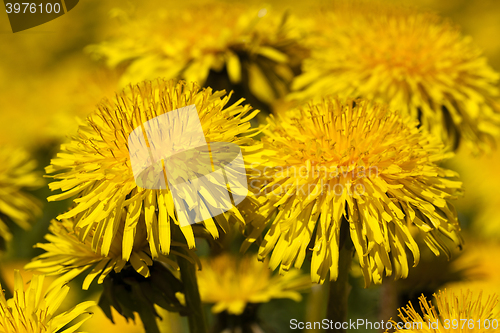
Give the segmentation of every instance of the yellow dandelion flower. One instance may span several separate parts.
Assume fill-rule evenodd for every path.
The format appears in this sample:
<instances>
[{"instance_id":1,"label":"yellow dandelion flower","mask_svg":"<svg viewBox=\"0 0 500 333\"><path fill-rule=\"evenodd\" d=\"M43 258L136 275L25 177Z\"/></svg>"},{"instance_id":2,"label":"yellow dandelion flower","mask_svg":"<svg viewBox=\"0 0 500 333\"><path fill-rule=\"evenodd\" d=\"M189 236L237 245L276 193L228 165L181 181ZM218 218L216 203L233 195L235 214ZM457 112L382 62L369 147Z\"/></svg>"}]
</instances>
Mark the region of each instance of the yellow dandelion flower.
<instances>
[{"instance_id":1,"label":"yellow dandelion flower","mask_svg":"<svg viewBox=\"0 0 500 333\"><path fill-rule=\"evenodd\" d=\"M294 69L298 70L301 61L307 53L298 42L301 38L301 32L296 28L298 21L293 21L289 15L281 15L266 7L251 6L241 3L226 3L218 1L206 1L195 5L183 5L169 6L167 10L159 10L141 20L131 20L127 18L122 33L113 40L89 47L90 51L98 58L104 58L111 68L130 60L120 82L125 84L158 77L179 78L205 85L211 72L223 74L221 78L208 82L207 86L227 89L230 84L246 83L253 95L265 102L269 102L286 93L294 76Z\"/></svg>"},{"instance_id":2,"label":"yellow dandelion flower","mask_svg":"<svg viewBox=\"0 0 500 333\"><path fill-rule=\"evenodd\" d=\"M247 239L247 245L259 237L268 221L274 219L260 247L258 256L262 259L272 252L270 266L274 269L280 266L281 273L293 267L301 267L308 249L312 249L311 275L314 282L323 283L329 271L331 280L337 279L341 225L348 229L367 285L372 281L380 283L383 276L407 277L408 272L407 249L412 252L414 265L419 262L419 249L410 229L414 226L423 233L425 242L436 255L450 252L444 240L448 239L460 246L459 226L454 208L450 202L460 191L461 183L453 179L458 174L435 165L453 153L446 153L439 140L416 127L416 123L384 106L371 103L365 100L342 100L332 97L327 97L321 101L297 108L278 118L270 117L268 127L264 128L263 149L253 169L249 187L259 191L256 195L261 204L256 213L249 213L247 223L253 227Z\"/></svg>"},{"instance_id":3,"label":"yellow dandelion flower","mask_svg":"<svg viewBox=\"0 0 500 333\"><path fill-rule=\"evenodd\" d=\"M393 326L398 328L395 332L433 332L499 332L500 313L494 311L495 306L498 302L498 297L495 295L489 295L484 303L482 301L482 292L480 292L476 300L468 290L465 294L461 291L460 296L456 296L454 292L448 292L445 290L433 295L436 301L436 307L423 295L419 298L420 308L423 314L418 313L410 302L406 308L399 309L399 316L404 322L399 324L393 321Z\"/></svg>"},{"instance_id":4,"label":"yellow dandelion flower","mask_svg":"<svg viewBox=\"0 0 500 333\"><path fill-rule=\"evenodd\" d=\"M47 293L42 298L42 291L44 275L34 275L30 283L28 290L24 292L24 285L23 280L18 270L15 270L15 287L13 299L6 300L3 291L0 294L0 331L7 333L53 333L58 332L75 319L80 317L77 322L63 332L75 332L87 320L91 317L92 313L87 310L96 304L92 301L84 302L67 311L55 316L57 310L69 291L69 286L64 286L59 289L55 289Z\"/></svg>"},{"instance_id":5,"label":"yellow dandelion flower","mask_svg":"<svg viewBox=\"0 0 500 333\"><path fill-rule=\"evenodd\" d=\"M30 226L29 222L37 215L41 212L40 205L37 199L24 191L34 189L43 185L43 178L34 171L36 165L35 161L31 159L27 153L23 151L2 147L0 150L0 248L4 250L6 244L12 237L6 222L11 221L26 229Z\"/></svg>"},{"instance_id":6,"label":"yellow dandelion flower","mask_svg":"<svg viewBox=\"0 0 500 333\"><path fill-rule=\"evenodd\" d=\"M322 37L313 40L316 47L312 52L312 56L304 62L303 73L294 84L296 89L301 89L294 97L315 96L319 93L338 94L342 97L361 97L389 104L394 109L398 109L420 121L421 126L433 133L442 137L446 143L456 147L461 139L473 149L488 150L494 143L494 137L499 134L500 114L499 92L498 84L500 76L490 67L480 51L468 37L463 37L456 26L430 13L419 13L407 9L365 5L341 7L319 20L323 29Z\"/></svg>"},{"instance_id":7,"label":"yellow dandelion flower","mask_svg":"<svg viewBox=\"0 0 500 333\"><path fill-rule=\"evenodd\" d=\"M445 287L452 290L458 290L462 289L474 292L478 292L482 290L487 290L491 293L500 294L500 262L498 258L500 255L500 245L497 240L493 241L486 241L482 238L480 239L467 239L467 249L453 264L455 270L462 270L467 278L460 281L452 281L447 283ZM500 312L500 302L496 309Z\"/></svg>"},{"instance_id":8,"label":"yellow dandelion flower","mask_svg":"<svg viewBox=\"0 0 500 333\"><path fill-rule=\"evenodd\" d=\"M38 271L48 276L55 275L61 276L53 282L52 287L67 283L87 270L92 269L87 275L83 283L83 289L87 290L92 282L98 277L98 283L101 284L112 271L119 273L129 263L135 271L145 277L150 277L149 266L153 265L146 235L146 226L143 216L137 223L136 233L130 257L128 261L122 259L122 239L125 223L124 213L108 255L101 254L100 243L94 251L91 241L100 239L94 237L95 228L88 233L82 242L73 228L73 221L67 220L58 221L53 220L49 228L50 233L44 237L50 243L40 243L35 246L47 251L34 259L24 268ZM178 268L177 263L163 255L159 254L156 259L176 269ZM173 242L172 246L181 246L184 244ZM170 254L178 254L174 249Z\"/></svg>"},{"instance_id":9,"label":"yellow dandelion flower","mask_svg":"<svg viewBox=\"0 0 500 333\"><path fill-rule=\"evenodd\" d=\"M81 241L94 229L92 244L93 251L100 245L102 256L108 256L120 225L122 213L126 215L123 235L119 236L122 242L122 257L126 262L130 259L140 218L144 215L148 243L153 259L169 252L175 234L183 235L190 248L195 246L193 228L217 238L221 228L227 231L229 214L238 214L236 209L194 225L179 226L178 212L175 208L171 190L167 188L157 189L142 188L137 185L129 152L129 135L137 128L142 128L146 122L171 111L195 105L206 142L225 142L240 146L244 153L253 140L247 136L254 133L248 121L259 111L252 111L250 106L241 106L242 99L231 105L227 105L231 95L225 95L224 91L212 92L211 88L201 90L197 84L159 80L132 86L117 95L115 101L105 100L79 129L72 142L61 146L61 151L46 169L56 181L48 185L53 190L62 190L62 193L48 197L49 202L76 196L75 206L67 212L60 215L57 219L73 219ZM188 112L179 111L179 123L157 130L155 139L168 140L178 134L184 128L190 129L191 120L182 118ZM189 209L196 207L207 208L218 203L205 202L199 198L184 197ZM193 167L194 177L205 170L196 170L196 157L185 155L181 162ZM154 181L161 181L165 175L161 172L153 175ZM226 183L221 190L221 184L214 184L215 190L227 191ZM169 146L173 155L179 147ZM150 146L143 146L143 151L150 151ZM155 171L156 166L152 165L151 170ZM200 193L205 199L209 196Z\"/></svg>"},{"instance_id":10,"label":"yellow dandelion flower","mask_svg":"<svg viewBox=\"0 0 500 333\"><path fill-rule=\"evenodd\" d=\"M212 311L218 313L225 311L234 315L241 315L248 304L266 303L273 299L286 298L299 302L302 298L300 292L308 289L311 285L311 279L304 275L298 270L292 270L288 276L273 276L267 265L260 263L254 255L247 255L241 259L228 254L223 254L214 258L202 259L202 268L197 274L200 293L203 302L213 304Z\"/></svg>"}]
</instances>

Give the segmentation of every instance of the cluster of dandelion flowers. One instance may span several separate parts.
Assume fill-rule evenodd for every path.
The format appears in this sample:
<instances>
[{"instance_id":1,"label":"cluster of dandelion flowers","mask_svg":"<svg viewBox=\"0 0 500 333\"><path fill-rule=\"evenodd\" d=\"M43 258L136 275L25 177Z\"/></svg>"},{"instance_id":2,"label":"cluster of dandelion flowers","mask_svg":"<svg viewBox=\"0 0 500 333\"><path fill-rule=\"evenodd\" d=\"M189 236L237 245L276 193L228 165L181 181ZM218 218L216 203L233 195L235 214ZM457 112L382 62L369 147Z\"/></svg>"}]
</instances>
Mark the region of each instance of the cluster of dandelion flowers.
<instances>
[{"instance_id":1,"label":"cluster of dandelion flowers","mask_svg":"<svg viewBox=\"0 0 500 333\"><path fill-rule=\"evenodd\" d=\"M453 292L445 290L433 295L436 301L436 307L423 295L419 298L420 308L423 315L416 311L411 302L404 308L399 309L399 316L403 322L398 324L402 329L397 328L396 332L494 332L499 332L500 313L495 311L495 307L498 303L498 297L495 295L489 295L483 304L482 293L481 291L476 299L470 291L461 292L459 297ZM397 327L398 323L393 322L393 327Z\"/></svg>"},{"instance_id":2,"label":"cluster of dandelion flowers","mask_svg":"<svg viewBox=\"0 0 500 333\"><path fill-rule=\"evenodd\" d=\"M21 150L2 147L0 150L0 248L5 249L5 243L9 241L12 237L6 222L11 221L26 229L30 226L29 222L37 215L41 212L40 203L31 195L25 191L35 189L43 185L43 178L35 170L36 162L30 158L27 152Z\"/></svg>"},{"instance_id":3,"label":"cluster of dandelion flowers","mask_svg":"<svg viewBox=\"0 0 500 333\"><path fill-rule=\"evenodd\" d=\"M61 151L46 169L56 181L49 184L51 190L62 190L62 193L48 197L49 201L58 200L76 196L74 207L57 219L74 219L75 228L82 240L90 231L95 229L92 242L93 250L100 246L102 256L107 256L121 222L121 215L125 214L125 225L122 237L122 258L127 261L131 255L139 221L143 215L145 227L152 258L157 258L161 253L168 254L174 237L179 229L186 240L176 239L192 248L195 246L193 228L217 238L221 229L227 231L230 214L237 214L236 209L193 225L180 227L170 188L152 189L138 187L133 173L128 143L130 133L148 121L171 111L194 105L207 142L228 142L239 146L244 153L254 141L248 136L255 132L248 122L257 112L247 105L241 106L242 99L229 106L230 96L221 91L214 92L209 88L203 90L195 83L159 80L152 82L145 82L129 87L115 97L114 101L104 101L79 129L77 134L70 143L61 146ZM178 123L158 130L157 139L166 140L186 125L181 116ZM202 204L199 198L184 198L190 205ZM196 165L196 161L184 160L185 165ZM220 183L213 186L220 187Z\"/></svg>"},{"instance_id":4,"label":"cluster of dandelion flowers","mask_svg":"<svg viewBox=\"0 0 500 333\"><path fill-rule=\"evenodd\" d=\"M341 224L348 222L348 228L367 286L372 281L380 283L383 276L406 277L408 273L407 248L411 251L415 266L419 260L419 249L412 235L412 226L423 232L425 242L437 256L442 252L449 254L445 239L449 239L457 245L461 245L460 230L455 211L449 201L460 193L461 183L455 180L456 173L439 167L435 164L450 155L439 140L416 127L416 123L383 105L379 105L363 100L341 100L334 97L327 97L290 111L277 119L270 117L262 139L263 147L250 179L250 186L256 193L260 206L255 212L248 213L247 224L251 226L247 240L247 245L259 238L268 222L272 221L270 228L260 246L259 255L261 259L271 253L270 266L274 269L280 266L281 273L293 267L301 267L308 249L312 249L311 275L314 282L324 282L329 272L331 281L337 279Z\"/></svg>"},{"instance_id":5,"label":"cluster of dandelion flowers","mask_svg":"<svg viewBox=\"0 0 500 333\"><path fill-rule=\"evenodd\" d=\"M488 150L494 143L494 137L499 134L500 114L499 91L498 86L499 74L492 69L470 38L462 36L458 28L433 14L416 12L408 9L365 5L346 5L326 15L320 21L323 28L319 38L314 39L316 47L309 58L304 62L303 73L294 83L294 88L300 90L294 95L298 99L315 96L318 92L322 94L337 94L343 97L361 97L385 103L410 115L420 121L421 126L434 134L442 137L445 144L456 147L461 139L474 150Z\"/></svg>"},{"instance_id":6,"label":"cluster of dandelion flowers","mask_svg":"<svg viewBox=\"0 0 500 333\"><path fill-rule=\"evenodd\" d=\"M234 315L241 315L248 304L255 304L266 303L273 299L286 298L299 302L302 298L300 292L305 291L312 285L309 277L302 274L300 270L292 270L285 276L273 275L267 266L259 263L255 255L247 255L241 258L237 258L229 254L222 254L216 257L202 260L202 268L197 275L201 298L204 303L214 304L212 309L213 313L227 312Z\"/></svg>"},{"instance_id":7,"label":"cluster of dandelion flowers","mask_svg":"<svg viewBox=\"0 0 500 333\"><path fill-rule=\"evenodd\" d=\"M232 85L242 83L247 84L252 94L264 102L269 102L287 93L295 72L299 70L300 63L307 53L299 42L302 38L303 32L297 28L298 20L291 22L292 18L269 8L237 3L226 4L218 1L208 1L201 4L191 5L178 5L171 7L166 11L160 11L143 19L125 19L122 32L113 40L96 45L89 46L89 51L98 58L104 58L110 68L129 61L121 80L125 84L159 77L184 79L208 86L225 89ZM211 72L224 74L207 82Z\"/></svg>"},{"instance_id":8,"label":"cluster of dandelion flowers","mask_svg":"<svg viewBox=\"0 0 500 333\"><path fill-rule=\"evenodd\" d=\"M0 332L11 333L56 333L76 319L78 321L63 332L74 332L87 320L91 317L92 313L87 310L96 304L92 301L84 302L65 312L55 315L57 310L69 292L69 286L63 286L48 292L42 298L42 292L44 277L43 275L34 275L31 280L30 285L25 292L24 285L20 272L15 270L15 287L13 299L6 300L3 291L0 292Z\"/></svg>"}]
</instances>

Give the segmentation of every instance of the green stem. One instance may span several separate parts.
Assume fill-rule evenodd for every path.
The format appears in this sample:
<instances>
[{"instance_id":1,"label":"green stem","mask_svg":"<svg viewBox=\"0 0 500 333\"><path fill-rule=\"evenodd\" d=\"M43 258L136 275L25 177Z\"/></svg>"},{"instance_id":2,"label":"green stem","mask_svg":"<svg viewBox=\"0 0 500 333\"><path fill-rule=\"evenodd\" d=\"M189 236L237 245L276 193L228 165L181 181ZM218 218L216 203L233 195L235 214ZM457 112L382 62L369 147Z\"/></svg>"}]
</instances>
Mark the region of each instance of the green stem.
<instances>
[{"instance_id":1,"label":"green stem","mask_svg":"<svg viewBox=\"0 0 500 333\"><path fill-rule=\"evenodd\" d=\"M336 322L342 323L347 321L348 302L348 298L351 288L349 281L349 273L352 259L353 247L350 238L347 236L343 245L340 249L339 254L338 270L339 270L337 281L331 281L330 283L329 298L327 312L327 318L332 321L334 326ZM347 330L341 328L339 329L333 329L334 332L346 332Z\"/></svg>"},{"instance_id":2,"label":"green stem","mask_svg":"<svg viewBox=\"0 0 500 333\"><path fill-rule=\"evenodd\" d=\"M390 319L394 319L398 317L397 314L398 314L397 310L399 307L398 301L399 297L397 282L391 279L385 279L380 287L381 291L381 295L379 309L379 320L386 322Z\"/></svg>"},{"instance_id":3,"label":"green stem","mask_svg":"<svg viewBox=\"0 0 500 333\"><path fill-rule=\"evenodd\" d=\"M180 269L181 279L184 285L185 291L186 304L189 312L188 315L188 322L191 333L208 333L208 330L205 317L199 292L196 274L196 266L188 260L180 256L177 256L178 265ZM187 251L183 249L178 251L188 255Z\"/></svg>"},{"instance_id":4,"label":"green stem","mask_svg":"<svg viewBox=\"0 0 500 333\"><path fill-rule=\"evenodd\" d=\"M144 327L146 333L159 333L161 332L158 325L155 314L151 311L146 309L147 310L142 310L138 311L139 317L140 317Z\"/></svg>"}]
</instances>

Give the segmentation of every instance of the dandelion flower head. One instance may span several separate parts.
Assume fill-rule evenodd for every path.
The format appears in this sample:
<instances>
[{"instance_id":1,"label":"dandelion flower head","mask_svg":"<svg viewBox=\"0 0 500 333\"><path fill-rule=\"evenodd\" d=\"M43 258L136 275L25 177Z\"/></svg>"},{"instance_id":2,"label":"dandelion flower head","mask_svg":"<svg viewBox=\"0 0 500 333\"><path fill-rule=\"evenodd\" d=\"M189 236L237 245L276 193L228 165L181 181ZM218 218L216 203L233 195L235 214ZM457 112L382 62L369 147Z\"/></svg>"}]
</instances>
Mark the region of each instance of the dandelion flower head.
<instances>
[{"instance_id":1,"label":"dandelion flower head","mask_svg":"<svg viewBox=\"0 0 500 333\"><path fill-rule=\"evenodd\" d=\"M77 134L70 143L61 146L61 151L45 170L56 180L49 185L52 190L59 190L63 192L49 197L49 201L58 200L76 196L74 207L57 219L74 218L75 228L81 240L93 231L92 249L100 247L102 255L108 256L115 237L120 237L122 242L122 257L126 262L130 258L140 219L144 217L145 228L152 257L156 258L161 254L169 254L173 236L178 229L185 239L177 240L186 243L191 249L195 246L193 229L202 230L216 239L220 232L228 228L229 214L237 214L236 209L206 220L202 223L180 227L170 189L149 189L138 186L134 177L128 143L129 134L144 123L168 112L190 106L195 106L207 142L228 142L239 146L243 152L254 142L247 136L254 132L248 121L258 113L248 105L242 106L242 99L229 106L230 96L223 91L214 92L209 88L203 90L195 83L158 80L153 82L146 82L130 87L117 95L114 101L105 100L79 129ZM162 141L174 136L187 125L181 111L179 123L160 129L156 134ZM210 205L199 198L185 198L189 205ZM118 235L122 214L126 214L123 235ZM191 160L182 160L186 165L197 164ZM164 177L161 172L157 177ZM176 147L170 147L175 152Z\"/></svg>"},{"instance_id":2,"label":"dandelion flower head","mask_svg":"<svg viewBox=\"0 0 500 333\"><path fill-rule=\"evenodd\" d=\"M6 300L3 291L0 294L0 331L7 333L54 333L59 332L64 327L78 317L78 321L64 332L74 332L87 320L91 317L92 313L87 310L96 304L92 301L84 302L65 312L55 315L57 310L69 292L69 286L64 286L59 289L55 289L42 296L42 292L44 277L43 275L34 275L27 290L24 290L24 283L19 271L15 271L15 288L13 298Z\"/></svg>"},{"instance_id":3,"label":"dandelion flower head","mask_svg":"<svg viewBox=\"0 0 500 333\"><path fill-rule=\"evenodd\" d=\"M500 313L494 310L495 306L498 302L498 297L495 295L489 295L484 301L481 291L476 299L468 289L465 293L461 291L459 296L452 292L445 290L433 295L436 301L435 307L423 294L419 299L420 306L423 316L415 310L411 302L404 308L399 309L399 316L405 324L400 323L400 327L406 325L407 329L399 329L395 332L426 332L430 333L447 332L499 332L498 323L500 320ZM393 323L395 328L397 323Z\"/></svg>"},{"instance_id":4,"label":"dandelion flower head","mask_svg":"<svg viewBox=\"0 0 500 333\"><path fill-rule=\"evenodd\" d=\"M211 71L217 73L223 73L224 79L232 84L246 83L254 95L265 102L269 102L286 93L294 75L293 68L298 68L306 53L299 42L303 33L297 28L298 20L291 22L292 18L264 6L246 5L242 3L226 3L218 1L206 1L195 5L183 5L169 6L167 11L158 11L144 19L132 19L125 14L123 30L115 39L96 45L90 46L89 50L98 58L104 58L109 66L114 67L130 60L121 79L123 83L135 82L158 77L179 78L205 85ZM210 82L211 87L216 82Z\"/></svg>"},{"instance_id":5,"label":"dandelion flower head","mask_svg":"<svg viewBox=\"0 0 500 333\"><path fill-rule=\"evenodd\" d=\"M226 310L229 314L240 315L244 312L246 305L250 303L267 303L272 299L287 298L299 302L302 298L300 292L308 289L311 285L311 279L304 275L298 270L292 270L288 276L273 275L268 266L259 262L255 255L247 255L241 259L228 254L223 254L214 258L202 259L202 269L197 273L201 297L203 302L215 304L212 309L215 314Z\"/></svg>"},{"instance_id":6,"label":"dandelion flower head","mask_svg":"<svg viewBox=\"0 0 500 333\"><path fill-rule=\"evenodd\" d=\"M456 26L430 13L421 13L410 9L360 3L341 6L324 15L321 21L323 28L311 43L316 46L311 57L304 62L304 72L293 85L299 90L294 96L299 99L314 96L318 93L338 94L344 97L361 97L389 104L394 109L398 109L418 120L422 127L443 138L445 143L456 147L461 139L474 150L488 150L494 143L494 137L499 134L500 110L498 81L500 77L488 64L486 59L468 36L464 37Z\"/></svg>"},{"instance_id":7,"label":"dandelion flower head","mask_svg":"<svg viewBox=\"0 0 500 333\"><path fill-rule=\"evenodd\" d=\"M437 256L441 253L450 254L445 238L457 246L461 244L460 230L455 211L450 201L460 193L461 183L456 180L456 173L439 167L436 163L450 156L439 140L416 127L416 123L383 105L378 105L365 100L341 100L330 96L290 111L279 118L270 117L268 126L264 129L263 149L256 158L249 185L255 190L259 205L255 212L246 213L250 227L247 245L259 238L268 222L273 221L260 246L259 255L261 259L271 254L270 265L274 270L279 266L282 274L293 266L302 267L308 249L312 250L311 276L313 281L322 283L330 272L330 279L335 280L338 275L339 246L345 241L340 238L341 225L345 225L354 246L367 286L373 281L380 284L383 276L406 277L408 273L408 250L412 253L414 266L419 262L420 251L412 235L413 228L423 233L425 242Z\"/></svg>"},{"instance_id":8,"label":"dandelion flower head","mask_svg":"<svg viewBox=\"0 0 500 333\"><path fill-rule=\"evenodd\" d=\"M50 233L44 237L49 243L40 243L35 246L47 251L33 259L24 269L35 270L47 276L60 276L51 284L51 288L65 284L87 271L87 274L83 282L82 289L87 290L93 281L97 279L98 284L102 284L107 276L112 272L119 273L127 264L131 265L136 272L147 278L150 274L149 266L154 265L146 236L146 227L144 217L141 217L137 224L134 242L129 260L127 261L122 258L122 241L126 213L122 215L122 221L113 242L107 255L103 255L99 246L94 250L92 246L95 230L90 231L82 242L74 229L74 221L64 219L60 221L53 220L49 228ZM168 265L174 269L178 268L177 263L164 255L158 254L156 260ZM177 254L176 247L187 245L173 241L171 254Z\"/></svg>"}]
</instances>

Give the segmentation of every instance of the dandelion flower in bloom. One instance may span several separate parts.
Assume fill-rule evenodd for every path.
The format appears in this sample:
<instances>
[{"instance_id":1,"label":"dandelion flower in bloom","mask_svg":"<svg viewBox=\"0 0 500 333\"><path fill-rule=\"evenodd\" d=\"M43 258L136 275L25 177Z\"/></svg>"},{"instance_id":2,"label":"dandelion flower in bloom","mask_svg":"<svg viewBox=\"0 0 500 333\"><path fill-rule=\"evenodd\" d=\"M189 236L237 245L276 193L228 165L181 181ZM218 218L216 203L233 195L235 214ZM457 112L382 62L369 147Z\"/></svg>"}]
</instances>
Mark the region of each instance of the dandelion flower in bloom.
<instances>
[{"instance_id":1,"label":"dandelion flower in bloom","mask_svg":"<svg viewBox=\"0 0 500 333\"><path fill-rule=\"evenodd\" d=\"M89 231L82 243L73 228L74 222L67 220L58 221L53 220L49 228L50 234L44 236L49 243L40 243L35 246L47 251L34 259L24 268L38 271L48 276L55 275L61 276L53 282L52 287L67 283L87 270L92 269L87 275L83 283L83 289L87 290L92 282L98 277L98 281L100 285L112 271L119 273L129 262L135 271L145 277L150 277L149 266L153 265L146 236L145 224L143 216L137 224L136 233L131 255L128 262L122 259L122 245L121 241L124 229L125 214L122 214L122 220L109 252L106 256L102 254L99 247L95 250L92 249L92 242L95 230ZM178 268L176 262L159 253L157 260L167 264L174 268ZM173 242L172 246L183 245ZM171 254L176 254L176 250L172 250Z\"/></svg>"},{"instance_id":2,"label":"dandelion flower in bloom","mask_svg":"<svg viewBox=\"0 0 500 333\"><path fill-rule=\"evenodd\" d=\"M454 263L455 270L462 269L466 278L460 281L451 281L446 284L446 288L454 290L469 290L476 293L482 290L487 290L491 293L500 294L500 261L496 259L500 256L500 245L497 240L488 241L483 238L478 239L470 239L467 243L467 249ZM500 312L500 302L496 308Z\"/></svg>"},{"instance_id":3,"label":"dandelion flower in bloom","mask_svg":"<svg viewBox=\"0 0 500 333\"><path fill-rule=\"evenodd\" d=\"M208 82L208 86L226 89L232 84L244 83L256 97L265 102L269 102L286 93L294 76L294 69L298 70L306 52L300 45L301 33L296 27L298 22L291 22L292 18L287 15L281 15L265 7L250 6L239 3L225 3L218 1L208 1L201 4L169 6L167 11L158 11L144 19L134 20L126 17L122 33L113 40L89 47L90 52L99 58L104 58L110 68L129 61L121 80L125 84L158 77L177 78L198 82L203 87L212 73L222 74L218 79Z\"/></svg>"},{"instance_id":4,"label":"dandelion flower in bloom","mask_svg":"<svg viewBox=\"0 0 500 333\"><path fill-rule=\"evenodd\" d=\"M50 242L35 245L46 252L33 259L25 268L38 271L48 276L58 276L49 287L49 290L60 287L81 275L85 276L83 282L82 289L87 290L93 281L97 280L97 284L102 284L104 290L101 295L99 305L109 318L113 318L112 312L113 307L126 318L134 318L133 311L148 309L156 304L171 311L178 311L184 308L177 295L182 296L182 285L176 276L179 265L168 257L160 254L153 262L146 235L144 216L140 219L137 225L136 235L131 255L128 261L122 259L122 238L125 218L122 216L122 222L119 227L108 255L101 254L100 248L92 250L92 241L95 230L90 231L84 240L80 241L78 234L73 228L74 224L71 220L53 221L49 229L52 232L44 237ZM182 254L177 251L181 247L186 247L185 244L173 241L171 254L186 257L195 263L200 263L191 250Z\"/></svg>"},{"instance_id":5,"label":"dandelion flower in bloom","mask_svg":"<svg viewBox=\"0 0 500 333\"><path fill-rule=\"evenodd\" d=\"M456 147L461 139L474 150L488 150L494 143L494 137L499 134L500 114L499 92L498 84L500 76L488 64L481 52L468 37L464 37L456 26L430 13L421 13L406 9L367 5L363 7L358 4L342 6L321 18L321 37L314 38L312 56L304 62L303 73L294 84L294 88L299 90L294 97L299 99L324 94L337 94L342 97L360 97L385 103L420 121L420 125L434 134L442 137L446 144Z\"/></svg>"},{"instance_id":6,"label":"dandelion flower in bloom","mask_svg":"<svg viewBox=\"0 0 500 333\"><path fill-rule=\"evenodd\" d=\"M498 302L498 297L495 295L488 296L483 304L482 291L476 299L468 290L465 294L461 291L459 296L445 290L433 295L436 301L436 307L423 295L419 298L420 308L423 314L418 313L410 302L406 308L399 309L399 317L404 321L398 325L406 328L396 330L396 332L430 332L434 333L441 332L499 332L500 313L494 311L495 306ZM393 322L395 328L397 324Z\"/></svg>"},{"instance_id":7,"label":"dandelion flower in bloom","mask_svg":"<svg viewBox=\"0 0 500 333\"><path fill-rule=\"evenodd\" d=\"M443 252L450 255L444 239L450 239L456 246L460 246L459 226L454 208L449 201L460 193L461 183L455 180L456 173L439 167L436 163L450 156L439 140L416 127L416 123L383 105L379 105L363 100L342 100L332 97L327 97L320 101L313 101L278 118L270 117L262 139L263 149L253 160L255 164L249 182L260 204L256 212L245 213L246 208L241 211L248 216L247 224L251 226L247 239L247 245L259 238L268 222L272 221L270 228L260 246L259 254L260 260L272 253L269 266L274 269L279 266L282 273L293 267L302 267L308 249L312 250L311 276L314 282L323 283L329 271L331 280L337 279L341 225L346 224L367 285L372 281L380 283L383 276L406 277L408 273L407 250L412 252L414 266L419 262L419 248L412 235L412 229L420 230L428 247L437 255Z\"/></svg>"},{"instance_id":8,"label":"dandelion flower in bloom","mask_svg":"<svg viewBox=\"0 0 500 333\"><path fill-rule=\"evenodd\" d=\"M15 270L15 287L13 299L6 300L3 291L0 294L0 331L7 333L56 333L75 319L80 317L77 322L63 332L74 332L87 320L91 317L92 313L87 310L96 304L92 301L83 302L73 308L56 316L54 315L69 291L69 286L63 286L59 289L55 289L47 293L42 298L42 291L44 275L34 275L27 290L24 292L24 283L19 271Z\"/></svg>"},{"instance_id":9,"label":"dandelion flower in bloom","mask_svg":"<svg viewBox=\"0 0 500 333\"><path fill-rule=\"evenodd\" d=\"M234 315L241 315L248 304L268 303L271 299L287 298L299 302L302 298L300 292L308 289L312 285L309 277L305 276L298 270L292 270L288 276L274 276L267 266L257 261L255 255L248 255L242 258L238 258L228 254L223 254L213 258L202 260L202 269L197 274L201 298L204 303L214 304L212 311L218 313L225 311Z\"/></svg>"},{"instance_id":10,"label":"dandelion flower in bloom","mask_svg":"<svg viewBox=\"0 0 500 333\"><path fill-rule=\"evenodd\" d=\"M35 189L43 185L43 178L34 171L36 163L30 158L26 152L20 150L16 150L4 147L0 149L0 248L5 251L6 242L13 238L6 223L8 221L12 221L25 229L29 228L29 222L37 215L41 213L40 204L37 199L24 191Z\"/></svg>"},{"instance_id":11,"label":"dandelion flower in bloom","mask_svg":"<svg viewBox=\"0 0 500 333\"><path fill-rule=\"evenodd\" d=\"M70 143L61 146L61 151L46 169L56 181L49 184L51 190L62 190L62 193L48 197L49 201L58 200L76 196L74 207L57 219L73 219L81 241L92 231L92 248L94 252L99 246L102 256L109 256L115 236L122 239L122 257L126 262L130 259L140 220L143 215L149 248L153 259L169 253L173 238L183 234L185 239L173 239L186 244L191 248L195 246L193 228L211 237L217 238L221 229L227 231L229 215L239 214L236 209L194 225L180 227L170 188L152 189L139 187L134 177L128 143L129 134L144 123L168 112L188 106L195 105L204 134L207 142L227 142L239 146L244 153L254 141L248 136L254 132L248 121L258 113L249 106L241 106L242 99L228 106L230 96L221 91L214 92L209 88L201 90L197 84L171 81L158 80L132 86L117 95L114 101L104 101L79 129L77 134ZM167 140L177 134L191 120L182 118L183 114L180 110L179 123L158 130L156 139ZM198 198L184 197L189 207L205 204ZM125 217L123 235L117 235L123 213ZM196 165L196 156L182 162L186 165ZM170 147L174 155L178 147ZM156 177L164 177L163 173L156 173ZM223 191L228 191L225 182ZM222 185L212 184L217 188ZM147 151L149 147L141 147Z\"/></svg>"}]
</instances>

